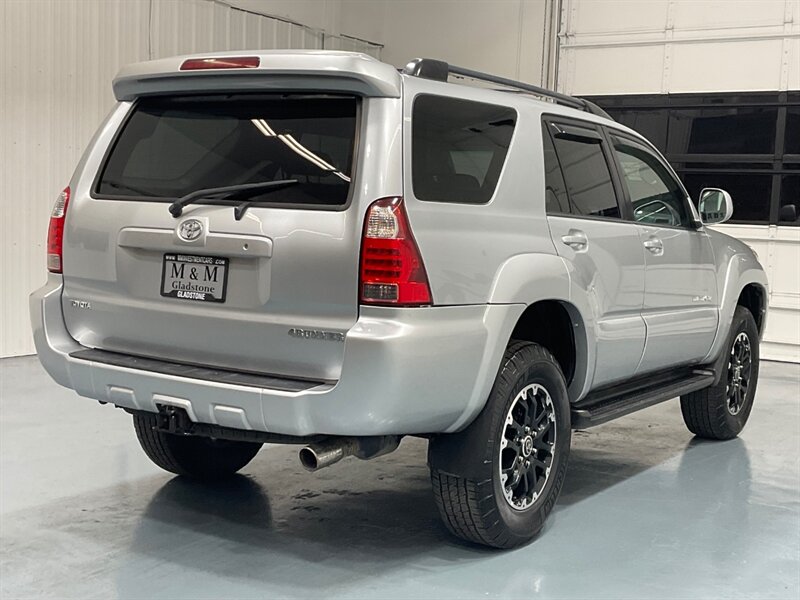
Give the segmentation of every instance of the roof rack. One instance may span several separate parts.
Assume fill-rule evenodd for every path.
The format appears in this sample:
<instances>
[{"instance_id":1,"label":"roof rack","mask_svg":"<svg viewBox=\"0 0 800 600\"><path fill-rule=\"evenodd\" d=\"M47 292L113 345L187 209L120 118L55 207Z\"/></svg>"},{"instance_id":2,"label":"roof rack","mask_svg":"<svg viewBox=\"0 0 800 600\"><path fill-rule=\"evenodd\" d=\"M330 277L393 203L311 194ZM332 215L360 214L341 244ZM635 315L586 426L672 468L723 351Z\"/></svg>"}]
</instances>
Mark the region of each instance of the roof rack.
<instances>
[{"instance_id":1,"label":"roof rack","mask_svg":"<svg viewBox=\"0 0 800 600\"><path fill-rule=\"evenodd\" d=\"M588 112L592 114L613 120L602 108L587 100L571 96L526 83L477 71L471 69L450 65L444 61L427 58L418 58L411 61L400 71L406 75L447 82L450 75L459 76L497 84L515 90L529 93L546 98L552 99L555 103Z\"/></svg>"}]
</instances>

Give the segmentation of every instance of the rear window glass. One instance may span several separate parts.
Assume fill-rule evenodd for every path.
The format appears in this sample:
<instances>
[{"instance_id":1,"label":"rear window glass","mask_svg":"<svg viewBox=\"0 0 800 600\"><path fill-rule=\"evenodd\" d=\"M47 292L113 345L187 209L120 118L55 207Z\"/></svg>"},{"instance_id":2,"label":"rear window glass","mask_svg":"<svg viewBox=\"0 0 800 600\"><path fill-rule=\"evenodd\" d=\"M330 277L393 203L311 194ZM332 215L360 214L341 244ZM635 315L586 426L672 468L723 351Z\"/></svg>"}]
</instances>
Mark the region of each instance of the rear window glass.
<instances>
[{"instance_id":1,"label":"rear window glass","mask_svg":"<svg viewBox=\"0 0 800 600\"><path fill-rule=\"evenodd\" d=\"M249 198L254 202L338 206L346 204L349 193L356 133L357 99L350 97L281 97L262 95L227 95L196 97L147 98L139 100L109 154L96 189L97 194L115 197L140 197L172 199L203 189L290 179L298 180L297 184Z\"/></svg>"},{"instance_id":2,"label":"rear window glass","mask_svg":"<svg viewBox=\"0 0 800 600\"><path fill-rule=\"evenodd\" d=\"M412 181L414 194L419 200L476 204L488 202L493 195L506 158L516 121L516 112L508 107L431 95L420 95L414 100L412 120Z\"/></svg>"}]
</instances>

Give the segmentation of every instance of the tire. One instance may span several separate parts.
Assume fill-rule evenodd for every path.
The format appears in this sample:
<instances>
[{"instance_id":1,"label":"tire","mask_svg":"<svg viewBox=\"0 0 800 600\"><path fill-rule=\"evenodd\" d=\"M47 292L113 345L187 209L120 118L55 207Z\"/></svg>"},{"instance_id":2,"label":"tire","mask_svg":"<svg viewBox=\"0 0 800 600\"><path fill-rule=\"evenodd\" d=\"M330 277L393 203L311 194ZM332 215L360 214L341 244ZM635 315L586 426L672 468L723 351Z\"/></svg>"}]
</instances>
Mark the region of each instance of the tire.
<instances>
[{"instance_id":1,"label":"tire","mask_svg":"<svg viewBox=\"0 0 800 600\"><path fill-rule=\"evenodd\" d=\"M728 358L718 383L710 387L681 396L681 409L684 421L689 430L699 437L717 440L727 440L735 437L743 430L751 411L758 381L759 365L759 334L753 315L745 307L737 306L734 316L725 351Z\"/></svg>"},{"instance_id":2,"label":"tire","mask_svg":"<svg viewBox=\"0 0 800 600\"><path fill-rule=\"evenodd\" d=\"M567 466L571 437L570 408L565 379L558 364L550 352L535 343L512 342L506 351L487 404L474 422L461 433L440 435L432 439L429 448L432 481L436 503L443 521L452 534L468 541L496 548L511 548L528 542L541 530L560 493ZM524 430L524 422L530 426L530 430Z\"/></svg>"},{"instance_id":3,"label":"tire","mask_svg":"<svg viewBox=\"0 0 800 600\"><path fill-rule=\"evenodd\" d=\"M145 453L157 466L171 473L196 479L208 480L219 479L232 475L249 463L261 448L262 443L223 440L204 437L179 435L161 432L156 429L157 417L152 413L137 413L133 417L134 426L138 440Z\"/></svg>"}]
</instances>

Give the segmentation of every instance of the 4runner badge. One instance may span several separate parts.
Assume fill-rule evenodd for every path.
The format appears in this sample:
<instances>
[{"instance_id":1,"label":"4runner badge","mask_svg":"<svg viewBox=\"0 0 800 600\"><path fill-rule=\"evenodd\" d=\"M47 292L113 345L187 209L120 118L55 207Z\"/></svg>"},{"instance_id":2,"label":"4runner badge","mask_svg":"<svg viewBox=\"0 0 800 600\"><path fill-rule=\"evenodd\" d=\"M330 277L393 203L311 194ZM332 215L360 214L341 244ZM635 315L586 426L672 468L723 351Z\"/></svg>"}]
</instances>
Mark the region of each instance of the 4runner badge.
<instances>
[{"instance_id":1,"label":"4runner badge","mask_svg":"<svg viewBox=\"0 0 800 600\"><path fill-rule=\"evenodd\" d=\"M344 342L344 333L318 330L311 330L296 328L292 328L288 331L288 335L295 338L311 340L323 340L340 342Z\"/></svg>"}]
</instances>

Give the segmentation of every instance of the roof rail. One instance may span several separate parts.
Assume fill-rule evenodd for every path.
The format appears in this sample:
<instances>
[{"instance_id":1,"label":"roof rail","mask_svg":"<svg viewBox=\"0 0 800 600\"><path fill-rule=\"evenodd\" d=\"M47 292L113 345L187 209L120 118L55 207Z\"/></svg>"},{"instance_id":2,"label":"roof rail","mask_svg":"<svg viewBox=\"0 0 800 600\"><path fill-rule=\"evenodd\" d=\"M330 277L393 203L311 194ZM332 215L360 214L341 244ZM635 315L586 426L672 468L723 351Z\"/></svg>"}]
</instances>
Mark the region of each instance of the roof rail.
<instances>
[{"instance_id":1,"label":"roof rail","mask_svg":"<svg viewBox=\"0 0 800 600\"><path fill-rule=\"evenodd\" d=\"M426 58L418 58L409 62L402 70L402 74L446 82L450 75L454 75L497 84L515 90L529 93L546 98L552 99L555 103L588 112L592 114L613 120L602 108L587 100L571 96L526 83L465 68L451 65L444 61Z\"/></svg>"}]
</instances>

